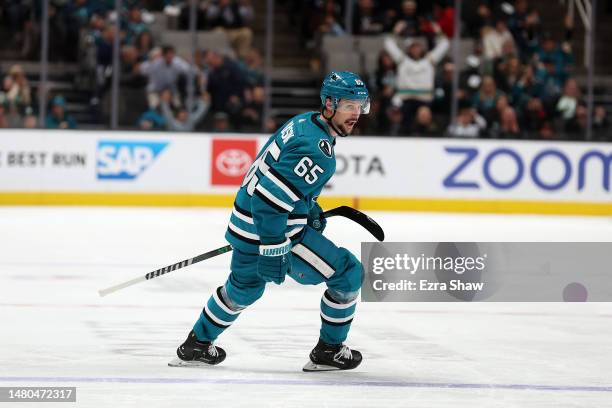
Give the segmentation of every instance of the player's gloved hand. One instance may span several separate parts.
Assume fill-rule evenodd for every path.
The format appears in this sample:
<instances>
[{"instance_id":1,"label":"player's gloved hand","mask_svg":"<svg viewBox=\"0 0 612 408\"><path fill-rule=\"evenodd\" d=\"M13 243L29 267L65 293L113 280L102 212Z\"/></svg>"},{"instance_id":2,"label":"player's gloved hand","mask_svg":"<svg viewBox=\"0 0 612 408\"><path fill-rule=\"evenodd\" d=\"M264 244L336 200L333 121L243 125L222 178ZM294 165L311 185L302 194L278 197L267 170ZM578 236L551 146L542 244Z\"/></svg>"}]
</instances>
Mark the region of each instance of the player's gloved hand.
<instances>
[{"instance_id":1,"label":"player's gloved hand","mask_svg":"<svg viewBox=\"0 0 612 408\"><path fill-rule=\"evenodd\" d=\"M282 244L260 245L259 248L259 253L257 271L258 275L266 282L273 282L280 285L285 279L286 274L290 272L291 266L291 241L287 238Z\"/></svg>"},{"instance_id":2,"label":"player's gloved hand","mask_svg":"<svg viewBox=\"0 0 612 408\"><path fill-rule=\"evenodd\" d=\"M327 221L322 215L323 211L319 204L315 201L313 201L313 205L311 209L307 218L307 224L318 232L322 233L326 226Z\"/></svg>"}]
</instances>

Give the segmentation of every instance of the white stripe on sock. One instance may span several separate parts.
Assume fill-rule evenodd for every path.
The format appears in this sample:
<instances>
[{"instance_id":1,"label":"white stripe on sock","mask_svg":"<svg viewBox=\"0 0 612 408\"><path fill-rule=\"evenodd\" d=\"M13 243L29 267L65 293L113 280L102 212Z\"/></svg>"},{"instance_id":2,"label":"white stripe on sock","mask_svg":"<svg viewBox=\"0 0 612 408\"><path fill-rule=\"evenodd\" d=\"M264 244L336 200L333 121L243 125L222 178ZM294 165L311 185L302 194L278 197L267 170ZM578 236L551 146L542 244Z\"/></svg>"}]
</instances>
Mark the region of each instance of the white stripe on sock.
<instances>
[{"instance_id":1,"label":"white stripe on sock","mask_svg":"<svg viewBox=\"0 0 612 408\"><path fill-rule=\"evenodd\" d=\"M326 315L321 311L320 314L323 319L330 322L335 323L345 323L349 321L353 318L354 314L354 313L349 316L340 318L333 318Z\"/></svg>"},{"instance_id":2,"label":"white stripe on sock","mask_svg":"<svg viewBox=\"0 0 612 408\"><path fill-rule=\"evenodd\" d=\"M215 290L212 295L214 300L217 305L218 306L225 312L232 315L236 315L240 313L240 311L235 311L227 307L222 301L219 297L217 291Z\"/></svg>"},{"instance_id":3,"label":"white stripe on sock","mask_svg":"<svg viewBox=\"0 0 612 408\"><path fill-rule=\"evenodd\" d=\"M229 327L233 322L224 321L213 314L210 310L207 303L206 303L204 307L205 310L209 317L216 323L224 326Z\"/></svg>"},{"instance_id":4,"label":"white stripe on sock","mask_svg":"<svg viewBox=\"0 0 612 408\"><path fill-rule=\"evenodd\" d=\"M359 298L355 298L352 302L346 303L341 304L332 302L323 295L322 300L326 305L332 308L337 309L346 309L356 304L358 299Z\"/></svg>"}]
</instances>

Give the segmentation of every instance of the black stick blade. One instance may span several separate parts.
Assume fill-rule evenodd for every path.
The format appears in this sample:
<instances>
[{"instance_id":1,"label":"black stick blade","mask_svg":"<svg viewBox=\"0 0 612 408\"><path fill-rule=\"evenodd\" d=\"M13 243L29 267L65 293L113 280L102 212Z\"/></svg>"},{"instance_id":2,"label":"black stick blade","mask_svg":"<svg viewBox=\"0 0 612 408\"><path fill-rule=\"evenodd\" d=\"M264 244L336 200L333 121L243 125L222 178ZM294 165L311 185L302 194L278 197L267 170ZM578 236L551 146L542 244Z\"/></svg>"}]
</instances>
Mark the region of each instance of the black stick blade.
<instances>
[{"instance_id":1,"label":"black stick blade","mask_svg":"<svg viewBox=\"0 0 612 408\"><path fill-rule=\"evenodd\" d=\"M341 206L324 212L323 215L326 219L333 216L342 216L352 220L360 225L374 236L379 241L384 241L385 235L383 230L378 223L368 216L360 211L347 206Z\"/></svg>"}]
</instances>

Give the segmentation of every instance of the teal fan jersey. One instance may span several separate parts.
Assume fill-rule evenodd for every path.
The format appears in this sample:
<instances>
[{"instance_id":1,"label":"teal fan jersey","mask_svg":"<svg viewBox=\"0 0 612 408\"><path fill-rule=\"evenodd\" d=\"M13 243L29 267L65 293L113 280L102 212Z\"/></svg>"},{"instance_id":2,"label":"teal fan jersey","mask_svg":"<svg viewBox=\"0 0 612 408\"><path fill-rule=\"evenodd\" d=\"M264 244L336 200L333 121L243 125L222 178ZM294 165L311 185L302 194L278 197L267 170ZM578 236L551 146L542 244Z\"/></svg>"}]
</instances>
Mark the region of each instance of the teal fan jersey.
<instances>
[{"instance_id":1,"label":"teal fan jersey","mask_svg":"<svg viewBox=\"0 0 612 408\"><path fill-rule=\"evenodd\" d=\"M335 172L336 164L334 149L335 138L330 135L328 125L320 119L318 112L308 112L294 117L283 125L264 145L246 175L236 197L228 228L225 237L233 247L244 252L257 253L259 244L279 244L289 238L293 241L299 240L307 220L307 216L311 207L325 185Z\"/></svg>"}]
</instances>

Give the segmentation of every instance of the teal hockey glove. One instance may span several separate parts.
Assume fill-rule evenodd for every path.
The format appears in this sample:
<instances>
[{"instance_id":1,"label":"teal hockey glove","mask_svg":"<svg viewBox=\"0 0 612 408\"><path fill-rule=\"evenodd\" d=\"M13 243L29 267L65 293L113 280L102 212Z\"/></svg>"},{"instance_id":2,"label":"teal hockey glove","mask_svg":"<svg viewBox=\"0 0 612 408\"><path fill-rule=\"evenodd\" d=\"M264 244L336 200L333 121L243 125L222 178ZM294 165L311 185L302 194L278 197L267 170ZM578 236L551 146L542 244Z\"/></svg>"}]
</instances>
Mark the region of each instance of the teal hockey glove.
<instances>
[{"instance_id":1,"label":"teal hockey glove","mask_svg":"<svg viewBox=\"0 0 612 408\"><path fill-rule=\"evenodd\" d=\"M313 201L313 205L311 209L307 218L307 224L321 234L323 232L326 226L327 221L322 215L323 211L319 204L315 201Z\"/></svg>"},{"instance_id":2,"label":"teal hockey glove","mask_svg":"<svg viewBox=\"0 0 612 408\"><path fill-rule=\"evenodd\" d=\"M291 242L287 237L286 241L280 244L266 245L260 245L257 270L258 275L266 282L273 282L280 285L285 279L286 274L290 272L291 268Z\"/></svg>"}]
</instances>

